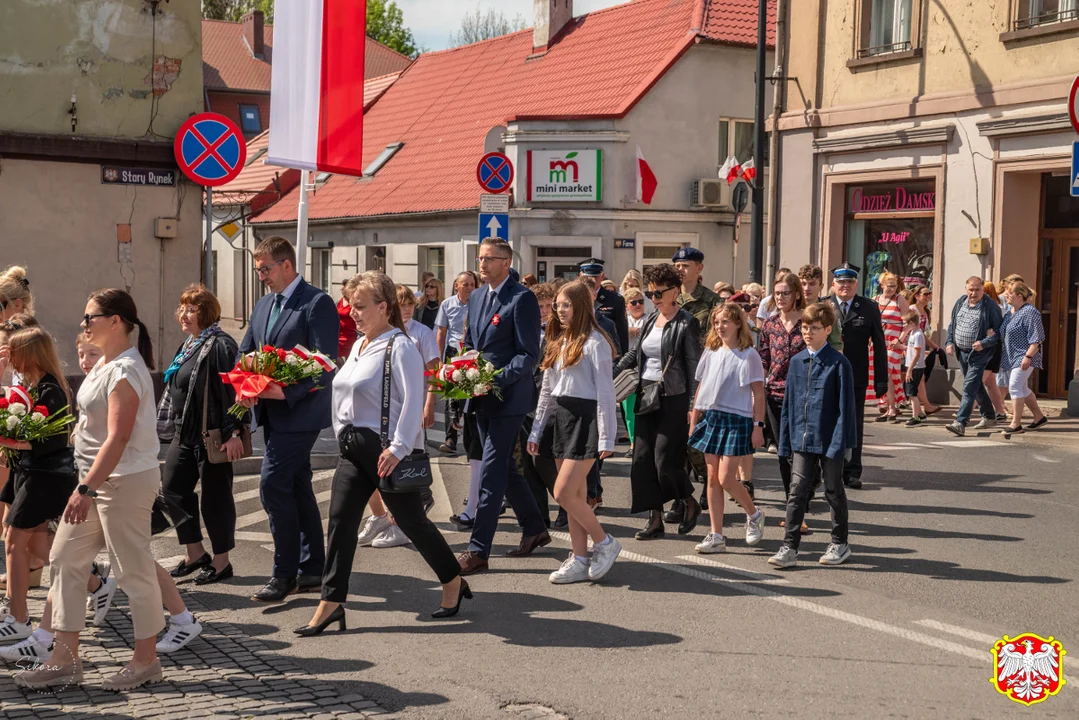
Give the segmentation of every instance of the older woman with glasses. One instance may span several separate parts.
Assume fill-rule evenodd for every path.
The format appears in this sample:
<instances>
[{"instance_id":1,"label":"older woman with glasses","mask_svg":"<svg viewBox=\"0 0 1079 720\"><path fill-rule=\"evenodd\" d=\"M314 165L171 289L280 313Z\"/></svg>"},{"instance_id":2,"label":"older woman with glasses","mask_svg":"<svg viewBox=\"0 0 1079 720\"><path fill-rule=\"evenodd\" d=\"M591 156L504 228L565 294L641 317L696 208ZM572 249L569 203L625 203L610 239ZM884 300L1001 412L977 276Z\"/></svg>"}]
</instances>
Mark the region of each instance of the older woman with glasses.
<instances>
[{"instance_id":1,"label":"older woman with glasses","mask_svg":"<svg viewBox=\"0 0 1079 720\"><path fill-rule=\"evenodd\" d=\"M1008 390L1012 400L1013 418L1003 432L1007 436L1041 428L1048 422L1040 408L1029 382L1034 370L1042 368L1042 348L1046 338L1041 313L1031 303L1034 293L1023 281L1016 281L1008 289L1007 300L1013 309L1002 326L1004 345L1003 351L1004 361L1010 370ZM1021 419L1025 408L1029 408L1035 421L1024 428Z\"/></svg>"},{"instance_id":2,"label":"older woman with glasses","mask_svg":"<svg viewBox=\"0 0 1079 720\"><path fill-rule=\"evenodd\" d=\"M658 309L644 321L636 340L615 368L615 374L635 367L640 377L634 434L634 453L631 469L632 513L649 512L648 524L635 535L638 540L660 539L665 535L663 505L672 500L684 500L685 511L678 529L679 534L687 534L695 528L701 512L686 470L687 445L689 434L690 401L696 390L696 368L702 350L699 325L696 319L678 305L682 278L672 265L664 263L647 268L645 275L649 296Z\"/></svg>"},{"instance_id":3,"label":"older woman with glasses","mask_svg":"<svg viewBox=\"0 0 1079 720\"><path fill-rule=\"evenodd\" d=\"M414 319L433 331L439 309L444 299L444 290L442 282L434 276L424 282L421 292L417 298L418 302L414 314Z\"/></svg>"}]
</instances>

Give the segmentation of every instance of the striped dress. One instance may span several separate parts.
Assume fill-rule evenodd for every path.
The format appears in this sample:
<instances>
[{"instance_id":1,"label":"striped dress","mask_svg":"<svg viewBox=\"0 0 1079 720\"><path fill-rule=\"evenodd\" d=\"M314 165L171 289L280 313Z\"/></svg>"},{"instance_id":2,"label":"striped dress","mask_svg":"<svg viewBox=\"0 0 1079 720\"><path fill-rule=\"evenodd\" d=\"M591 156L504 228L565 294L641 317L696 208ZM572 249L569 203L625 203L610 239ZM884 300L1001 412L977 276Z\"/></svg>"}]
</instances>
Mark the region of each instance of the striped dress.
<instances>
[{"instance_id":1,"label":"striped dress","mask_svg":"<svg viewBox=\"0 0 1079 720\"><path fill-rule=\"evenodd\" d=\"M902 316L898 302L898 295L883 305L879 304L884 298L880 295L877 300L880 311L886 346L888 346L888 371L890 380L895 390L895 399L897 404L906 402L902 371L901 367L904 357L904 349L891 349L890 345L901 337L903 325ZM886 398L876 398L873 379L874 359L873 348L871 344L869 358L870 382L866 400L876 399L882 407L886 404Z\"/></svg>"}]
</instances>

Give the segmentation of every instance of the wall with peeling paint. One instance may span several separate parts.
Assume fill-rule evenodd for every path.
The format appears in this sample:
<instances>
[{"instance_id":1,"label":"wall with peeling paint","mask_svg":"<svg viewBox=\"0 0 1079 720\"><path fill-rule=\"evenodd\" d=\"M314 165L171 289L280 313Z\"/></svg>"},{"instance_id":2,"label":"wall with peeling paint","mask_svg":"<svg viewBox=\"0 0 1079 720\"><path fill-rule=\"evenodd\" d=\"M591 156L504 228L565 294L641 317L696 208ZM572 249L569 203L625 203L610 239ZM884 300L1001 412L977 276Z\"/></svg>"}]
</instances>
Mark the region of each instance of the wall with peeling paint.
<instances>
[{"instance_id":1,"label":"wall with peeling paint","mask_svg":"<svg viewBox=\"0 0 1079 720\"><path fill-rule=\"evenodd\" d=\"M77 97L77 135L137 138L156 134L170 139L186 117L204 108L201 59L201 9L199 0L175 0L160 3L155 17L147 0L1 0L0 5L0 130L72 135L70 110L72 93Z\"/></svg>"}]
</instances>

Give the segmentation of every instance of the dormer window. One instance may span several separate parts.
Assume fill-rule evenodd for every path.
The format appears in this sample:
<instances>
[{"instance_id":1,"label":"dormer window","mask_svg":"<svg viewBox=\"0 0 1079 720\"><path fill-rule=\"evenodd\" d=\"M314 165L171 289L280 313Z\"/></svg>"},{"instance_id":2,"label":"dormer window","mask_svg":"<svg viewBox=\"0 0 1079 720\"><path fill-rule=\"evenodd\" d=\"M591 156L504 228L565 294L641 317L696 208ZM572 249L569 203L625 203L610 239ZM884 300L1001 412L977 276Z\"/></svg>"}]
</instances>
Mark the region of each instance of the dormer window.
<instances>
[{"instance_id":1,"label":"dormer window","mask_svg":"<svg viewBox=\"0 0 1079 720\"><path fill-rule=\"evenodd\" d=\"M385 148L363 172L363 177L372 177L404 146L403 142L388 144Z\"/></svg>"}]
</instances>

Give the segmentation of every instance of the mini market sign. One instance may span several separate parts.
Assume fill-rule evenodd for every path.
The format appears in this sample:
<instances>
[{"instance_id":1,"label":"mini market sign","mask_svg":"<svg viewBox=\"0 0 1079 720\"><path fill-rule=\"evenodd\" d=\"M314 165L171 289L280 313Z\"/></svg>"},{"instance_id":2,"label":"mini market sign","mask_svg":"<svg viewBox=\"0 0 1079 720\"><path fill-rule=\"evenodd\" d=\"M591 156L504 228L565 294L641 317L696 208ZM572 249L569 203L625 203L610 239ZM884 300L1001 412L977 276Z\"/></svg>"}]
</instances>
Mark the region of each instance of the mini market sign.
<instances>
[{"instance_id":1,"label":"mini market sign","mask_svg":"<svg viewBox=\"0 0 1079 720\"><path fill-rule=\"evenodd\" d=\"M598 149L585 149L581 150L551 151L542 150L527 151L527 174L528 200L538 202L600 202L602 198L602 151Z\"/></svg>"}]
</instances>

